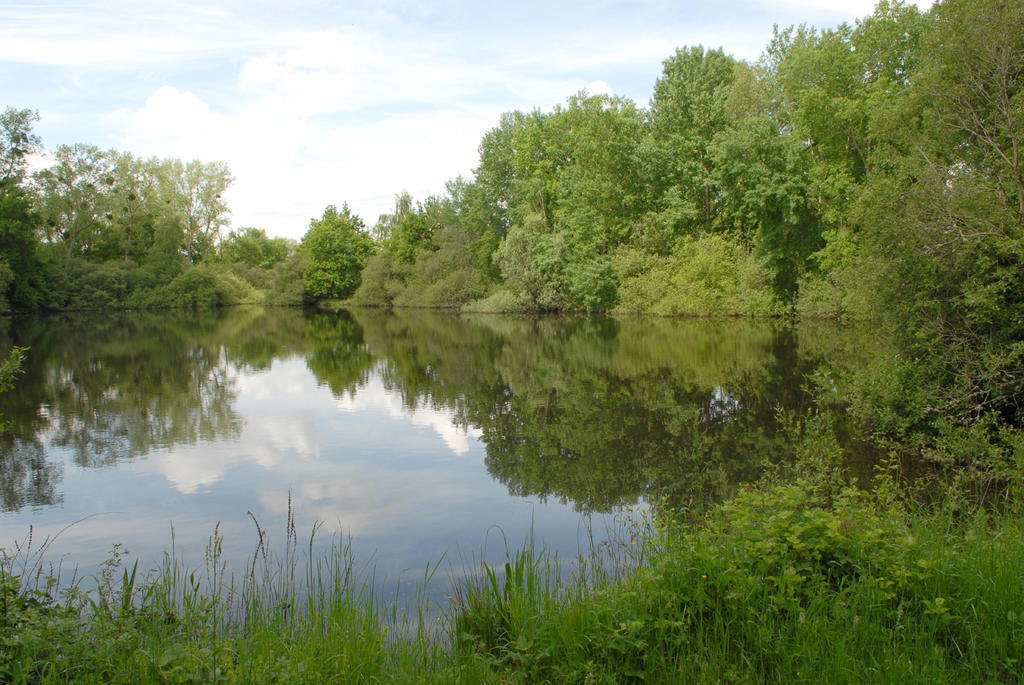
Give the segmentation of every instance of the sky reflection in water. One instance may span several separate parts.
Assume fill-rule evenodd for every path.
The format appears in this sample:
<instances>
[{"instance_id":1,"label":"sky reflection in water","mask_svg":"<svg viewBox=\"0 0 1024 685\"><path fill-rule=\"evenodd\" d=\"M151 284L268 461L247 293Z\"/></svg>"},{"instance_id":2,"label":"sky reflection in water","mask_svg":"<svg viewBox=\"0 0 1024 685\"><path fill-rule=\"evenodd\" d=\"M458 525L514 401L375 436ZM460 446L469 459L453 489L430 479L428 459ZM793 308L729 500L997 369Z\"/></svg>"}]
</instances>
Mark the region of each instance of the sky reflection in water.
<instances>
[{"instance_id":1,"label":"sky reflection in water","mask_svg":"<svg viewBox=\"0 0 1024 685\"><path fill-rule=\"evenodd\" d=\"M598 539L621 522L617 514L650 499L684 502L720 496L757 475L763 460L785 459L788 444L776 424L777 411L809 407L806 378L871 351L867 338L852 331L797 330L779 323L580 318L462 317L426 312L305 313L294 310L237 309L214 315L174 313L64 316L8 321L0 343L31 345L27 373L15 391L0 398L0 408L12 429L2 437L0 547L25 538L31 525L36 542L63 529L49 556L90 574L118 542L149 568L173 547L189 566L199 566L206 542L218 524L230 568L240 570L258 541L251 513L269 533L271 545L282 545L290 505L301 540L320 520L324 544L335 534L351 536L358 561L376 568L377 578L421 577L426 566L443 558L457 575L484 551L492 562L504 559L505 542L518 547L532 529L541 543L569 558L586 549L591 525Z\"/></svg>"}]
</instances>

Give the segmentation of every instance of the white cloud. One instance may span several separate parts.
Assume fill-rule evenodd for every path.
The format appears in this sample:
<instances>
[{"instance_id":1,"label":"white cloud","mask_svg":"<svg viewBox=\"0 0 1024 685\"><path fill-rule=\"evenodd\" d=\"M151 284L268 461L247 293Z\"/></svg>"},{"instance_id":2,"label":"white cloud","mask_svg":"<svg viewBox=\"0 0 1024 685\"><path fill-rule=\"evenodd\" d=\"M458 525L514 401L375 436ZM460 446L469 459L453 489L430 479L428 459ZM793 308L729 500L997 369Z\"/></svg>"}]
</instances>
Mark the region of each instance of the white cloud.
<instances>
[{"instance_id":1,"label":"white cloud","mask_svg":"<svg viewBox=\"0 0 1024 685\"><path fill-rule=\"evenodd\" d=\"M123 140L128 147L140 154L166 154L164 150L173 150L175 154L186 158L201 157L208 159L222 157L231 150L226 149L226 136L233 129L226 116L213 112L208 104L191 92L182 92L171 86L163 86L148 97L142 107L135 110L121 110L111 114L111 119L123 128Z\"/></svg>"},{"instance_id":2,"label":"white cloud","mask_svg":"<svg viewBox=\"0 0 1024 685\"><path fill-rule=\"evenodd\" d=\"M299 238L307 228L309 219L320 214L326 205L346 201L370 224L391 205L391 195L405 188L418 197L443 191L443 179L470 171L476 164L476 147L484 131L496 122L499 111L461 109L403 113L397 112L374 119L342 117L337 125L311 122L316 113L341 108L349 77L343 72L292 70L284 75L265 65L242 72L249 84L273 82L278 87L266 89L268 96L234 113L215 111L195 94L164 85L135 110L121 110L112 117L120 128L123 146L139 154L228 161L237 180L227 197L234 211L233 224L263 226L275 234ZM320 91L334 93L317 99L312 93ZM370 106L366 95L360 107Z\"/></svg>"},{"instance_id":3,"label":"white cloud","mask_svg":"<svg viewBox=\"0 0 1024 685\"><path fill-rule=\"evenodd\" d=\"M118 3L117 7L106 6L102 3L63 5L59 2L41 3L30 9L27 4L0 6L0 62L9 60L33 65L72 66L77 70L111 67L138 66L181 61L259 43L266 33L251 24L246 31L239 30L239 21L225 10L165 0L160 3Z\"/></svg>"},{"instance_id":4,"label":"white cloud","mask_svg":"<svg viewBox=\"0 0 1024 685\"><path fill-rule=\"evenodd\" d=\"M203 50L211 47L175 37L139 36L121 37L113 41L101 36L93 39L68 38L43 39L0 33L0 60L59 66L72 63L80 67L90 65L123 64L127 58L139 63L180 59L185 55L194 55L197 50Z\"/></svg>"},{"instance_id":5,"label":"white cloud","mask_svg":"<svg viewBox=\"0 0 1024 685\"><path fill-rule=\"evenodd\" d=\"M761 0L761 4L768 6L788 5L832 12L837 15L848 16L850 21L870 15L874 12L878 0L844 0L840 3L833 0L785 0L781 3L777 0ZM911 0L911 4L915 4L923 10L927 10L934 4L934 0Z\"/></svg>"},{"instance_id":6,"label":"white cloud","mask_svg":"<svg viewBox=\"0 0 1024 685\"><path fill-rule=\"evenodd\" d=\"M402 509L404 502L396 500L389 491L378 483L363 477L356 466L318 463L315 470L289 471L289 479L293 484L289 491L289 499L282 498L280 490L270 489L259 492L259 501L263 512L275 518L285 518L291 506L292 511L306 519L341 524L346 535L358 536L363 534L398 510Z\"/></svg>"}]
</instances>

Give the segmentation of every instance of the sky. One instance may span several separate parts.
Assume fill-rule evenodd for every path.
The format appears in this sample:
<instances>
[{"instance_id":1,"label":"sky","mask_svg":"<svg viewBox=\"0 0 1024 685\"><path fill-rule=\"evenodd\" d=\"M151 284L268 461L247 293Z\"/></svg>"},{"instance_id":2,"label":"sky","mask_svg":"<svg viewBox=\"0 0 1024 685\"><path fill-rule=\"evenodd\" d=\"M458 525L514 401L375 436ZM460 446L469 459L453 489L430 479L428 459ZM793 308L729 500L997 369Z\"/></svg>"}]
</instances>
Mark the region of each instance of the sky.
<instances>
[{"instance_id":1,"label":"sky","mask_svg":"<svg viewBox=\"0 0 1024 685\"><path fill-rule=\"evenodd\" d=\"M774 27L804 23L824 29L871 14L873 0L634 0L556 0L519 2L376 0L266 2L262 0L0 1L0 105L38 110L36 130L49 152L63 144L88 143L138 155L227 162L236 180L227 195L234 228L256 226L273 235L299 239L326 206L346 202L370 225L393 206L395 195L406 189L418 200L444 192L446 180L473 175L480 139L507 110L548 110L578 91L622 95L646 107L663 62L677 47L700 44L748 60L758 59Z\"/></svg>"}]
</instances>

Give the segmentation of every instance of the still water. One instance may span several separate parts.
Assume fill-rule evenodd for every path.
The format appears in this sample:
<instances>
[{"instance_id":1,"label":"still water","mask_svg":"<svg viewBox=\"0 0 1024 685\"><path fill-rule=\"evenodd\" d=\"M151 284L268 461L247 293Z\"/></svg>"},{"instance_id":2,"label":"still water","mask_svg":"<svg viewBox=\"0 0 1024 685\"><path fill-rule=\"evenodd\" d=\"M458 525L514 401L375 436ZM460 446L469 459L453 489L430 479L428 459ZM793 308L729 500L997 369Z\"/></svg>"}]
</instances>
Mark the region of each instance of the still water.
<instances>
[{"instance_id":1,"label":"still water","mask_svg":"<svg viewBox=\"0 0 1024 685\"><path fill-rule=\"evenodd\" d=\"M0 344L30 346L24 377L0 401L7 432L0 434L0 547L57 535L46 558L88 575L121 543L142 568L153 567L171 547L189 566L201 566L205 545L217 526L229 566L240 570L258 542L254 518L270 532L270 545L283 543L290 508L300 537L320 521L324 543L334 534L351 538L356 558L385 582L420 577L427 566L444 558L445 577L465 571L482 555L495 562L532 531L538 543L572 558L621 524L622 515L657 499L680 503L721 497L759 474L763 465L790 457L787 433L779 428L779 411L800 414L813 410L812 385L834 389L839 369L873 353L877 341L861 330L784 323L695 319L467 316L418 311L305 312L291 309L241 308L206 314L175 312L74 314L0 321Z\"/></svg>"}]
</instances>

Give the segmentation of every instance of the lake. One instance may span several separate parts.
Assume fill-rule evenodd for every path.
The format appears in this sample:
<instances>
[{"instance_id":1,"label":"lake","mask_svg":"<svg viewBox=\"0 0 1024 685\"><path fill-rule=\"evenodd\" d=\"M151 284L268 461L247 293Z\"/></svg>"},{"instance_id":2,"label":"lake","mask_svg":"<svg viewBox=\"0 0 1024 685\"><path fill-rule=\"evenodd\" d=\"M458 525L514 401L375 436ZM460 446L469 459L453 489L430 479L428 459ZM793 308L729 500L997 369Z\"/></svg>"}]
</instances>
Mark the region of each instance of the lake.
<instances>
[{"instance_id":1,"label":"lake","mask_svg":"<svg viewBox=\"0 0 1024 685\"><path fill-rule=\"evenodd\" d=\"M240 571L257 543L256 521L269 532L270 546L283 544L290 511L301 541L321 521L316 547L336 536L350 538L357 560L383 584L414 583L429 565L443 559L439 583L472 569L476 559L504 560L505 546L519 547L531 530L538 543L570 559L609 535L628 535L627 517L655 501L688 504L721 498L790 455L790 432L780 429L779 412L800 415L814 410L817 387L840 403L839 370L877 352L879 341L867 330L779 321L586 317L469 316L426 311L305 311L294 309L237 308L208 313L165 312L85 313L6 319L0 324L0 343L30 346L24 374L13 391L0 396L0 411L9 429L0 436L0 547L56 536L46 559L88 576L119 543L143 569L154 567L171 548L188 566L201 566L206 543L217 527L229 567ZM852 468L870 473L870 458L848 439Z\"/></svg>"}]
</instances>

